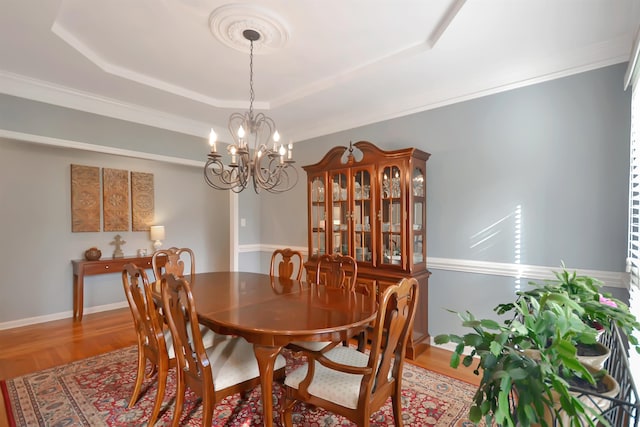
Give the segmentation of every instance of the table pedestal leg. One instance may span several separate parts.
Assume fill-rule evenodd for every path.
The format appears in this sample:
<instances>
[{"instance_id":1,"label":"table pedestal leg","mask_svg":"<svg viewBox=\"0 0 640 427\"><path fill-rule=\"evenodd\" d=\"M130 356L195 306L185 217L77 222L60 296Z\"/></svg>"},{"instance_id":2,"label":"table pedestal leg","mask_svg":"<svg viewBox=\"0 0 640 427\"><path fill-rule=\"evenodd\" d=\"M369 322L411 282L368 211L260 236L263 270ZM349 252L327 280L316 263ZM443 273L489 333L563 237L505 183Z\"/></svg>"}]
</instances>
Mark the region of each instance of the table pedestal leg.
<instances>
[{"instance_id":1,"label":"table pedestal leg","mask_svg":"<svg viewBox=\"0 0 640 427\"><path fill-rule=\"evenodd\" d=\"M263 409L264 426L271 427L273 426L273 401L272 390L275 361L282 348L282 347L263 346L263 345L254 344L254 353L255 353L260 373Z\"/></svg>"}]
</instances>

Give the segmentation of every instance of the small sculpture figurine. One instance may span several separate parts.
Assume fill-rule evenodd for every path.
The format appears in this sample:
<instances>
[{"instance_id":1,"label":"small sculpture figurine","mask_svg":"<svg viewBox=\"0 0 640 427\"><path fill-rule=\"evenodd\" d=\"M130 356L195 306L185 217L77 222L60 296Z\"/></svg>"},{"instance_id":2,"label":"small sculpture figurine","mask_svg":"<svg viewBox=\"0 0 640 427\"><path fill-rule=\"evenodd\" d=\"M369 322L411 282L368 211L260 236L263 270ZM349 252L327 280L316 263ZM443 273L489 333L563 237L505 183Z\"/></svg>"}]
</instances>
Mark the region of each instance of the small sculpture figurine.
<instances>
[{"instance_id":1,"label":"small sculpture figurine","mask_svg":"<svg viewBox=\"0 0 640 427\"><path fill-rule=\"evenodd\" d=\"M111 245L115 245L115 249L114 251L113 258L123 258L124 254L121 248L121 245L125 244L127 242L123 240L122 239L120 235L116 235L114 239L114 241L110 242Z\"/></svg>"}]
</instances>

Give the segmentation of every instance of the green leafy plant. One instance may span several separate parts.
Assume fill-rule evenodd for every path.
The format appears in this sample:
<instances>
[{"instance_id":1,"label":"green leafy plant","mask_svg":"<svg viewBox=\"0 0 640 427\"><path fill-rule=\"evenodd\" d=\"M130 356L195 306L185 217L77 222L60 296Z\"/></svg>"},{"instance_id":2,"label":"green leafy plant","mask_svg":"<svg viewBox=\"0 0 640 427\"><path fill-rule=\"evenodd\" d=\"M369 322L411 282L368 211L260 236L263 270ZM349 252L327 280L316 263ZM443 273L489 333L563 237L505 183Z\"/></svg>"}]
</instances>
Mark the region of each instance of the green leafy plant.
<instances>
[{"instance_id":1,"label":"green leafy plant","mask_svg":"<svg viewBox=\"0 0 640 427\"><path fill-rule=\"evenodd\" d=\"M510 319L502 323L489 319L476 319L470 311L456 312L465 327L472 331L463 335L445 334L435 337L436 344L445 344L451 342L456 344L450 363L456 369L460 363L468 367L477 362L474 373L481 377L469 415L472 421L477 423L484 418L488 426L494 423L504 426L518 426L527 427L535 423L546 426L549 413L558 418L561 412L570 417L577 426L581 417L593 426L592 416L606 424L606 421L569 392L569 379L575 376L591 384L595 384L594 375L576 359L576 342L595 342L595 330L581 320L586 311L565 292L556 289L552 291L539 291L534 295L520 292L515 303L497 305L496 312L511 315ZM541 350L535 358L526 353L531 349Z\"/></svg>"},{"instance_id":2,"label":"green leafy plant","mask_svg":"<svg viewBox=\"0 0 640 427\"><path fill-rule=\"evenodd\" d=\"M542 294L564 292L581 307L580 317L584 323L593 328L605 330L611 332L611 327L614 323L625 335L631 345L635 347L636 352L640 353L640 344L633 332L640 331L640 324L625 303L613 297L610 293L603 291L604 283L595 278L583 275L577 275L576 271L568 272L563 263L561 272L554 272L557 280L548 280L541 284L528 282L534 288L523 293L535 298Z\"/></svg>"}]
</instances>

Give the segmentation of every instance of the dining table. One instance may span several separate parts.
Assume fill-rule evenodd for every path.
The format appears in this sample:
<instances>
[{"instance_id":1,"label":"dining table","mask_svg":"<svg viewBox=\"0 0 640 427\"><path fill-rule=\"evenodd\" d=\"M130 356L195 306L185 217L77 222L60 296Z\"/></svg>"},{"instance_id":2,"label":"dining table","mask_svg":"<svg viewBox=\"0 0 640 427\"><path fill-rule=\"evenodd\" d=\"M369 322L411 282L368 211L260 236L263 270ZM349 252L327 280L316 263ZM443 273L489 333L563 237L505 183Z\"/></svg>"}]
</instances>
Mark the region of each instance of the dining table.
<instances>
[{"instance_id":1,"label":"dining table","mask_svg":"<svg viewBox=\"0 0 640 427\"><path fill-rule=\"evenodd\" d=\"M294 341L344 341L364 330L375 319L377 308L375 297L300 281L251 272L210 272L191 275L190 282L199 322L217 333L242 337L252 344L259 369L262 397L264 426L273 426L273 376L276 357L285 346Z\"/></svg>"}]
</instances>

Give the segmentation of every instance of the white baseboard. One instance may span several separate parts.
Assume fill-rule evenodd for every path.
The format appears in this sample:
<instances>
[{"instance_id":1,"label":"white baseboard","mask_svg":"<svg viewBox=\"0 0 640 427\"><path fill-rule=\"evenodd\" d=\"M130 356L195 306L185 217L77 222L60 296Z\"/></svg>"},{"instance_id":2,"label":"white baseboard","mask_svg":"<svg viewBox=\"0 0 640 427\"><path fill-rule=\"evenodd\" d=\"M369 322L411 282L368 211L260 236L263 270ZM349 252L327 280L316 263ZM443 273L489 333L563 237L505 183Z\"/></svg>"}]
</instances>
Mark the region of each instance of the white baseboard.
<instances>
[{"instance_id":1,"label":"white baseboard","mask_svg":"<svg viewBox=\"0 0 640 427\"><path fill-rule=\"evenodd\" d=\"M0 323L0 330L15 328L35 324L48 322L56 320L64 319L73 317L73 311L65 311L62 312L28 318ZM83 308L83 315L128 307L128 303L125 301L121 302Z\"/></svg>"}]
</instances>

